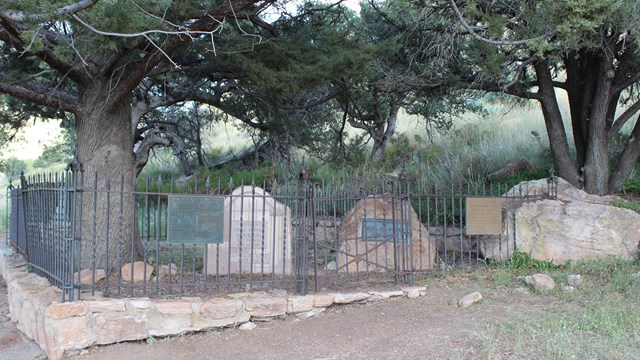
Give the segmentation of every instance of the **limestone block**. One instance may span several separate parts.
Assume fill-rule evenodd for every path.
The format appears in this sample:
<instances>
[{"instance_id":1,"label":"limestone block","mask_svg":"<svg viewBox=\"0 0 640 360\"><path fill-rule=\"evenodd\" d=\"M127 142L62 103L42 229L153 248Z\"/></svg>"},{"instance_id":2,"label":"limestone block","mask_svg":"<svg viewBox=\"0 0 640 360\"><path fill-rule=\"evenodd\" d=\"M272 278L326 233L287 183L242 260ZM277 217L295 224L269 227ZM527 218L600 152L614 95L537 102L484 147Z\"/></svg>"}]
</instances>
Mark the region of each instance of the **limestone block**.
<instances>
[{"instance_id":1,"label":"limestone block","mask_svg":"<svg viewBox=\"0 0 640 360\"><path fill-rule=\"evenodd\" d=\"M155 300L153 303L156 311L161 313L170 315L175 314L191 314L193 311L193 306L194 302L190 300L181 300L171 299L169 300Z\"/></svg>"},{"instance_id":2,"label":"limestone block","mask_svg":"<svg viewBox=\"0 0 640 360\"><path fill-rule=\"evenodd\" d=\"M243 299L245 303L245 309L250 312L252 317L260 318L284 316L287 312L287 301L285 298L277 297L245 297Z\"/></svg>"},{"instance_id":3,"label":"limestone block","mask_svg":"<svg viewBox=\"0 0 640 360\"><path fill-rule=\"evenodd\" d=\"M45 337L47 337L47 343L48 347L65 350L66 349L81 349L92 345L96 339L91 330L91 315L88 313L82 316L76 316L65 318L60 318L56 319L47 317L44 321L45 333Z\"/></svg>"},{"instance_id":4,"label":"limestone block","mask_svg":"<svg viewBox=\"0 0 640 360\"><path fill-rule=\"evenodd\" d=\"M183 333L192 329L192 314L165 314L152 311L147 312L147 327L149 335L156 336L160 336L175 335Z\"/></svg>"},{"instance_id":5,"label":"limestone block","mask_svg":"<svg viewBox=\"0 0 640 360\"><path fill-rule=\"evenodd\" d=\"M145 314L134 314L124 315L121 313L99 313L93 314L93 318L96 341L96 344L109 344L123 341L144 339L148 337L147 326L147 319Z\"/></svg>"},{"instance_id":6,"label":"limestone block","mask_svg":"<svg viewBox=\"0 0 640 360\"><path fill-rule=\"evenodd\" d=\"M114 312L122 312L126 311L126 304L125 300L121 299L91 299L82 301L90 308L93 313Z\"/></svg>"},{"instance_id":7,"label":"limestone block","mask_svg":"<svg viewBox=\"0 0 640 360\"><path fill-rule=\"evenodd\" d=\"M404 296L405 292L402 290L398 290L394 291L373 291L369 292L371 295L377 298L382 299L387 299L393 297L399 297Z\"/></svg>"},{"instance_id":8,"label":"limestone block","mask_svg":"<svg viewBox=\"0 0 640 360\"><path fill-rule=\"evenodd\" d=\"M406 293L407 298L416 298L420 296L420 288L418 287L406 287L401 290L405 293Z\"/></svg>"},{"instance_id":9,"label":"limestone block","mask_svg":"<svg viewBox=\"0 0 640 360\"><path fill-rule=\"evenodd\" d=\"M314 294L314 301L313 306L318 308L331 306L333 304L334 300L334 294Z\"/></svg>"},{"instance_id":10,"label":"limestone block","mask_svg":"<svg viewBox=\"0 0 640 360\"><path fill-rule=\"evenodd\" d=\"M334 303L339 304L346 304L364 300L368 299L371 295L367 293L360 292L358 293L335 293L334 296Z\"/></svg>"},{"instance_id":11,"label":"limestone block","mask_svg":"<svg viewBox=\"0 0 640 360\"><path fill-rule=\"evenodd\" d=\"M290 296L288 299L288 306L287 313L297 313L310 311L314 306L314 295L306 295L304 296Z\"/></svg>"},{"instance_id":12,"label":"limestone block","mask_svg":"<svg viewBox=\"0 0 640 360\"><path fill-rule=\"evenodd\" d=\"M203 317L216 320L233 318L237 315L243 304L241 300L235 299L215 298L203 303L200 307L200 313Z\"/></svg>"},{"instance_id":13,"label":"limestone block","mask_svg":"<svg viewBox=\"0 0 640 360\"><path fill-rule=\"evenodd\" d=\"M89 310L88 306L83 302L67 302L63 303L56 303L52 304L47 308L46 313L46 317L53 319L60 319L72 317L82 316L87 314Z\"/></svg>"},{"instance_id":14,"label":"limestone block","mask_svg":"<svg viewBox=\"0 0 640 360\"><path fill-rule=\"evenodd\" d=\"M144 310L148 309L152 306L152 302L148 299L147 299L141 298L143 299L134 299L128 300L128 302L133 309L138 310Z\"/></svg>"}]
</instances>

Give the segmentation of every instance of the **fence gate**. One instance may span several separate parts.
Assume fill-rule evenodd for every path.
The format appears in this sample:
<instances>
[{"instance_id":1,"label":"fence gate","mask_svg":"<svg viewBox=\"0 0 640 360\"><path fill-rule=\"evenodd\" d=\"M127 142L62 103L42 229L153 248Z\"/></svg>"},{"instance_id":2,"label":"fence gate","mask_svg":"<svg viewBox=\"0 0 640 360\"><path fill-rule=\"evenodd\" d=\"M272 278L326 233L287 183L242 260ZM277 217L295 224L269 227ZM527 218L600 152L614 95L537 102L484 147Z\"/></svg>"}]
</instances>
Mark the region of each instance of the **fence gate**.
<instances>
[{"instance_id":1,"label":"fence gate","mask_svg":"<svg viewBox=\"0 0 640 360\"><path fill-rule=\"evenodd\" d=\"M419 229L419 220L411 206L411 196L404 180L397 183L387 182L388 187L380 189L376 192L368 192L358 185L340 189L333 184L310 184L303 174L299 178L299 194L303 210L299 211L297 234L299 248L308 250L296 253L296 259L307 266L298 267L299 284L303 285L298 290L303 293L307 290L318 291L329 288L351 287L367 283L373 285L391 282L406 284L413 284L414 270L419 269L423 254L429 248L428 241L414 234L415 229Z\"/></svg>"}]
</instances>

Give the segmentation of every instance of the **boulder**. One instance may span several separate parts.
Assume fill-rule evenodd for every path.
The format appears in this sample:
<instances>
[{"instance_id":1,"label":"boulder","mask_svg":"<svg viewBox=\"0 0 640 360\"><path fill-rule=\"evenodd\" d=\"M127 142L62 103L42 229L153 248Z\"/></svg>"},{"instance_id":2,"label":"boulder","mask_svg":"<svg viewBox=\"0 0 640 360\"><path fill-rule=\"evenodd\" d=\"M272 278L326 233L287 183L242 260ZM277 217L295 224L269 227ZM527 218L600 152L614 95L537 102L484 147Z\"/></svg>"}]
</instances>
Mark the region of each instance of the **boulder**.
<instances>
[{"instance_id":1,"label":"boulder","mask_svg":"<svg viewBox=\"0 0 640 360\"><path fill-rule=\"evenodd\" d=\"M178 275L178 268L176 264L172 263L168 265L162 264L157 267L156 270L156 275L159 279L163 280L167 280L170 278L175 279Z\"/></svg>"},{"instance_id":2,"label":"boulder","mask_svg":"<svg viewBox=\"0 0 640 360\"><path fill-rule=\"evenodd\" d=\"M146 282L150 280L151 276L154 271L154 267L142 261L136 261L138 262L129 263L125 265L121 268L122 281L129 282L133 279L133 283Z\"/></svg>"},{"instance_id":3,"label":"boulder","mask_svg":"<svg viewBox=\"0 0 640 360\"><path fill-rule=\"evenodd\" d=\"M339 248L336 261L337 271L346 272L382 272L395 269L396 265L407 268L411 265L415 270L428 269L435 265L435 258L437 251L435 242L429 240L429 232L426 227L422 225L414 209L406 202L391 194L371 196L359 201L346 215L338 229Z\"/></svg>"},{"instance_id":4,"label":"boulder","mask_svg":"<svg viewBox=\"0 0 640 360\"><path fill-rule=\"evenodd\" d=\"M483 297L480 292L473 292L462 297L458 302L458 306L462 308L467 308L480 301L484 298Z\"/></svg>"},{"instance_id":5,"label":"boulder","mask_svg":"<svg viewBox=\"0 0 640 360\"><path fill-rule=\"evenodd\" d=\"M478 242L475 237L470 237L465 234L462 229L454 227L429 227L429 237L432 242L437 244L437 249L439 253L449 252L476 253L477 251Z\"/></svg>"},{"instance_id":6,"label":"boulder","mask_svg":"<svg viewBox=\"0 0 640 360\"><path fill-rule=\"evenodd\" d=\"M548 184L546 179L523 183L503 196L503 205L509 215L505 217L504 232L501 236L485 237L481 242L481 251L486 258L502 260L510 258L517 246L518 251L530 254L533 259L551 262L558 265L584 260L612 257L631 259L637 257L640 240L640 214L628 209L619 208L611 205L614 196L596 196L575 188L562 179L558 178L557 191L557 200L546 199L545 196L534 197L532 201L524 201L511 197L522 189L531 194L544 194L548 192Z\"/></svg>"},{"instance_id":7,"label":"boulder","mask_svg":"<svg viewBox=\"0 0 640 360\"><path fill-rule=\"evenodd\" d=\"M545 274L533 274L535 275L525 277L525 282L536 291L544 293L551 291L555 288L555 281L549 276Z\"/></svg>"},{"instance_id":8,"label":"boulder","mask_svg":"<svg viewBox=\"0 0 640 360\"><path fill-rule=\"evenodd\" d=\"M97 283L103 280L106 275L105 270L101 269L96 269L95 272L90 269L85 269L78 272L74 273L74 282L83 285L92 285Z\"/></svg>"}]
</instances>

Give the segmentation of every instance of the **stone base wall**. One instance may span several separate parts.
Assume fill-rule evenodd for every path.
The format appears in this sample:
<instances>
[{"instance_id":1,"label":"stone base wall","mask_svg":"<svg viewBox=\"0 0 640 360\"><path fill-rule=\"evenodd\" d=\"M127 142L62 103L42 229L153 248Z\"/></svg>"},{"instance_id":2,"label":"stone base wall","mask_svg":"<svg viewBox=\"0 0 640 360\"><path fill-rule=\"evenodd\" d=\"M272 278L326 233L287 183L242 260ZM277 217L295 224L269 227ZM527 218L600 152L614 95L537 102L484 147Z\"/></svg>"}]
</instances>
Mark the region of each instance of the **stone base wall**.
<instances>
[{"instance_id":1,"label":"stone base wall","mask_svg":"<svg viewBox=\"0 0 640 360\"><path fill-rule=\"evenodd\" d=\"M218 298L205 299L198 297L171 299L130 298L124 299L84 297L79 301L62 303L60 290L50 285L46 279L26 271L26 262L0 239L0 271L7 284L11 318L25 335L35 340L51 360L61 359L66 352L77 351L88 347L160 336L169 336L221 327L236 326L251 320L262 320L293 315L302 319L322 313L326 307L336 304L371 301L404 296L411 298L425 295L426 287L411 287L393 291L372 292L311 294L302 296L288 294L284 291L240 293Z\"/></svg>"}]
</instances>

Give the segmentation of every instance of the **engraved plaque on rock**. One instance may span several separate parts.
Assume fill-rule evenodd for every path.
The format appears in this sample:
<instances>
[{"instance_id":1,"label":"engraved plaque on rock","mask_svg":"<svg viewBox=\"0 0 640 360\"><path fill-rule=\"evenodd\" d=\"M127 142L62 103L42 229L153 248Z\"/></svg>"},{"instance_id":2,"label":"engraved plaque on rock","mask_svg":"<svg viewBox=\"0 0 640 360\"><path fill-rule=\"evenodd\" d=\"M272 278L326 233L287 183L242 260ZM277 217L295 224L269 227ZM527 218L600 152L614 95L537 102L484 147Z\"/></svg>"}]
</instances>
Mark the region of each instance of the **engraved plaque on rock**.
<instances>
[{"instance_id":1,"label":"engraved plaque on rock","mask_svg":"<svg viewBox=\"0 0 640 360\"><path fill-rule=\"evenodd\" d=\"M191 243L202 244L210 243L217 244L222 243L224 238L224 198L219 196L187 195L169 195L168 200L167 225L167 239L168 243L183 244Z\"/></svg>"},{"instance_id":2,"label":"engraved plaque on rock","mask_svg":"<svg viewBox=\"0 0 640 360\"><path fill-rule=\"evenodd\" d=\"M466 201L466 235L498 235L502 234L502 198L490 198L468 197Z\"/></svg>"},{"instance_id":3,"label":"engraved plaque on rock","mask_svg":"<svg viewBox=\"0 0 640 360\"><path fill-rule=\"evenodd\" d=\"M407 242L409 229L407 222L394 221L391 219L369 218L362 218L362 238L366 241L393 241L394 229L396 235L395 237L398 242Z\"/></svg>"}]
</instances>

